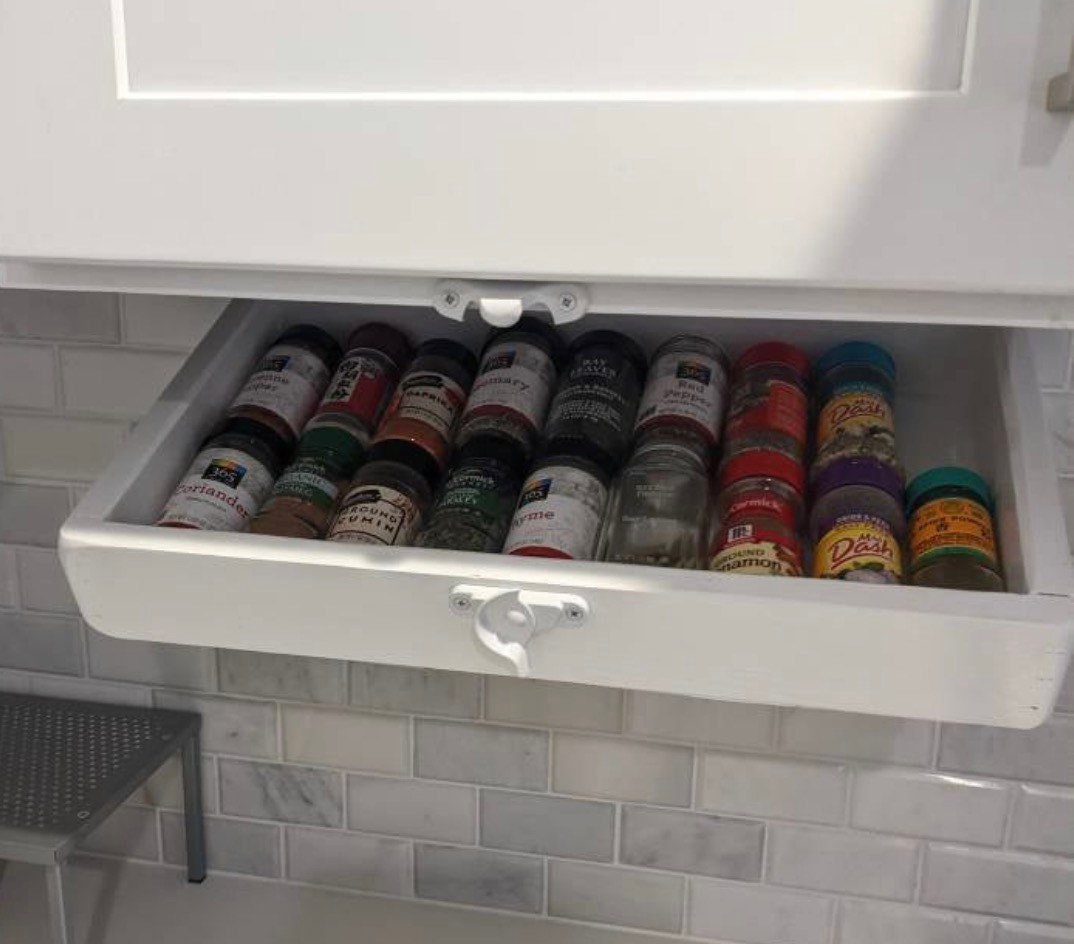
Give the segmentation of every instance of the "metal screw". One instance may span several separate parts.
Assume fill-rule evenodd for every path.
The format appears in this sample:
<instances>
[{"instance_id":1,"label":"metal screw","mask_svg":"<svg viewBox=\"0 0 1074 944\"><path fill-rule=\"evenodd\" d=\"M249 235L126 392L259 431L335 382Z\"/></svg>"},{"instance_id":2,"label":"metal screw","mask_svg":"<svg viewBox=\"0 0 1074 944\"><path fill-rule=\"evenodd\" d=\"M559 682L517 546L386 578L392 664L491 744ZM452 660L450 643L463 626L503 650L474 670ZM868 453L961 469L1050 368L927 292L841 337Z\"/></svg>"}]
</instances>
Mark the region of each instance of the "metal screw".
<instances>
[{"instance_id":1,"label":"metal screw","mask_svg":"<svg viewBox=\"0 0 1074 944\"><path fill-rule=\"evenodd\" d=\"M90 814L88 810L81 810L76 814L78 819L82 820L88 818Z\"/></svg>"},{"instance_id":2,"label":"metal screw","mask_svg":"<svg viewBox=\"0 0 1074 944\"><path fill-rule=\"evenodd\" d=\"M580 605L573 603L567 603L564 607L564 617L567 621L574 622L581 622L585 617L584 609Z\"/></svg>"},{"instance_id":3,"label":"metal screw","mask_svg":"<svg viewBox=\"0 0 1074 944\"><path fill-rule=\"evenodd\" d=\"M569 293L565 293L559 297L558 302L560 308L565 311L570 311L576 306L576 299L574 295Z\"/></svg>"},{"instance_id":4,"label":"metal screw","mask_svg":"<svg viewBox=\"0 0 1074 944\"><path fill-rule=\"evenodd\" d=\"M463 593L458 593L450 595L449 602L452 609L458 613L466 613L471 609L473 601L470 595Z\"/></svg>"},{"instance_id":5,"label":"metal screw","mask_svg":"<svg viewBox=\"0 0 1074 944\"><path fill-rule=\"evenodd\" d=\"M447 291L443 297L443 304L449 308L453 308L457 306L459 302L459 295L453 291Z\"/></svg>"}]
</instances>

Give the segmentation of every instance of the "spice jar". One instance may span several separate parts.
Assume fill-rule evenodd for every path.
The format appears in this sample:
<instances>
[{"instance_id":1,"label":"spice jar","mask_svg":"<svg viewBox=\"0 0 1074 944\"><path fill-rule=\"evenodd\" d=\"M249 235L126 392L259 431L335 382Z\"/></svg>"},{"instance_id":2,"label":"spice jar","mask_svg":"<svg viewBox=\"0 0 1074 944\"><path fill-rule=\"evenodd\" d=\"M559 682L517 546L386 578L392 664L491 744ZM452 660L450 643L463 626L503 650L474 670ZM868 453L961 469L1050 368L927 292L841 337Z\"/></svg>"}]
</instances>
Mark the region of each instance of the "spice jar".
<instances>
[{"instance_id":1,"label":"spice jar","mask_svg":"<svg viewBox=\"0 0 1074 944\"><path fill-rule=\"evenodd\" d=\"M424 476L403 463L387 459L382 459L369 462L361 468L343 498L327 534L327 540L364 544L406 546L410 545L418 531L432 498L431 490Z\"/></svg>"},{"instance_id":2,"label":"spice jar","mask_svg":"<svg viewBox=\"0 0 1074 944\"><path fill-rule=\"evenodd\" d=\"M804 558L800 532L804 511L805 470L798 461L782 453L757 449L741 453L726 463L721 471L715 517L716 528L710 555L709 569L716 572L775 576L803 576Z\"/></svg>"},{"instance_id":3,"label":"spice jar","mask_svg":"<svg viewBox=\"0 0 1074 944\"><path fill-rule=\"evenodd\" d=\"M417 545L423 547L498 553L502 550L519 494L526 456L521 445L513 439L486 434L469 442L458 451L456 459L430 514L428 527L418 536Z\"/></svg>"},{"instance_id":4,"label":"spice jar","mask_svg":"<svg viewBox=\"0 0 1074 944\"><path fill-rule=\"evenodd\" d=\"M709 493L708 464L710 440L691 428L659 427L642 434L613 488L602 539L602 559L614 562L694 569L700 566L704 550L704 531L708 516Z\"/></svg>"},{"instance_id":5,"label":"spice jar","mask_svg":"<svg viewBox=\"0 0 1074 944\"><path fill-rule=\"evenodd\" d=\"M368 323L357 328L348 339L345 354L331 379L316 411L315 418L342 416L355 423L367 446L381 419L396 387L400 375L412 356L410 344L403 334L390 326L379 323Z\"/></svg>"},{"instance_id":6,"label":"spice jar","mask_svg":"<svg viewBox=\"0 0 1074 944\"><path fill-rule=\"evenodd\" d=\"M690 427L704 437L711 448L717 445L727 401L728 372L726 355L718 344L705 338L682 335L671 338L657 349L651 363L635 426L636 435L670 426Z\"/></svg>"},{"instance_id":7,"label":"spice jar","mask_svg":"<svg viewBox=\"0 0 1074 944\"><path fill-rule=\"evenodd\" d=\"M608 496L608 477L601 467L587 458L569 455L557 455L540 459L524 483L503 550L506 554L580 560L589 560L594 557L600 533L602 517Z\"/></svg>"},{"instance_id":8,"label":"spice jar","mask_svg":"<svg viewBox=\"0 0 1074 944\"><path fill-rule=\"evenodd\" d=\"M898 472L888 465L873 459L852 457L833 460L814 480L814 501L810 520L811 534L815 544L812 576L871 583L900 583L903 576L901 545L905 535L902 481Z\"/></svg>"},{"instance_id":9,"label":"spice jar","mask_svg":"<svg viewBox=\"0 0 1074 944\"><path fill-rule=\"evenodd\" d=\"M576 339L569 349L567 365L553 399L544 433L544 453L584 456L602 468L607 476L612 475L622 463L628 451L646 370L646 360L642 349L631 339L617 332L602 330L587 333Z\"/></svg>"},{"instance_id":10,"label":"spice jar","mask_svg":"<svg viewBox=\"0 0 1074 944\"><path fill-rule=\"evenodd\" d=\"M165 527L218 531L243 531L268 495L283 466L288 450L287 443L269 428L257 422L239 418L228 421L221 433L212 436L203 444L166 504L156 524Z\"/></svg>"},{"instance_id":11,"label":"spice jar","mask_svg":"<svg viewBox=\"0 0 1074 944\"><path fill-rule=\"evenodd\" d=\"M431 457L440 473L447 467L456 423L463 406L477 366L476 358L471 351L460 343L447 339L433 339L420 345L410 366L402 377L374 439L375 444L392 441L408 443L422 450Z\"/></svg>"},{"instance_id":12,"label":"spice jar","mask_svg":"<svg viewBox=\"0 0 1074 944\"><path fill-rule=\"evenodd\" d=\"M275 482L268 500L249 525L252 533L315 539L323 537L335 510L342 489L350 482L365 456L365 430L349 417L341 414L337 417L314 417L299 441L294 459Z\"/></svg>"},{"instance_id":13,"label":"spice jar","mask_svg":"<svg viewBox=\"0 0 1074 944\"><path fill-rule=\"evenodd\" d=\"M895 363L889 352L874 344L852 341L837 345L816 361L818 413L816 427L816 453L813 466L814 475L835 459L850 457L871 458L901 471L896 452L894 427Z\"/></svg>"},{"instance_id":14,"label":"spice jar","mask_svg":"<svg viewBox=\"0 0 1074 944\"><path fill-rule=\"evenodd\" d=\"M340 358L340 348L334 338L318 326L303 324L289 329L277 339L262 358L227 411L227 417L254 420L267 426L291 446L296 442L314 411Z\"/></svg>"},{"instance_id":15,"label":"spice jar","mask_svg":"<svg viewBox=\"0 0 1074 944\"><path fill-rule=\"evenodd\" d=\"M987 482L972 470L956 467L939 467L916 476L907 489L907 506L909 514L910 583L919 586L1002 592L1004 585L999 564L993 525L993 497Z\"/></svg>"},{"instance_id":16,"label":"spice jar","mask_svg":"<svg viewBox=\"0 0 1074 944\"><path fill-rule=\"evenodd\" d=\"M725 458L744 451L759 449L781 452L800 461L804 458L808 428L808 392L809 360L803 352L791 345L780 342L766 342L748 348L734 364L724 440Z\"/></svg>"},{"instance_id":17,"label":"spice jar","mask_svg":"<svg viewBox=\"0 0 1074 944\"><path fill-rule=\"evenodd\" d=\"M460 449L477 437L494 434L518 441L527 459L532 455L542 429L556 381L558 363L563 359L564 345L555 330L535 317L523 317L514 327L492 333L483 351L479 369L461 418L455 446Z\"/></svg>"}]
</instances>

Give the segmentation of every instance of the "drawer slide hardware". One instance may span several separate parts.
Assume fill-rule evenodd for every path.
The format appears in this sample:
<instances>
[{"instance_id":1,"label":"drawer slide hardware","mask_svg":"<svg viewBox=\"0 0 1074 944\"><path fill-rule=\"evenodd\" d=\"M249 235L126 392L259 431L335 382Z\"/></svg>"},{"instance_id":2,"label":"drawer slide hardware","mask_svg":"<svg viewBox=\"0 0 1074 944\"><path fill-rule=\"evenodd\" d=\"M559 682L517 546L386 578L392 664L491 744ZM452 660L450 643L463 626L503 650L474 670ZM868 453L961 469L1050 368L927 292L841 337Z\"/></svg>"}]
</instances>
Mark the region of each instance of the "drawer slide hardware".
<instances>
[{"instance_id":1,"label":"drawer slide hardware","mask_svg":"<svg viewBox=\"0 0 1074 944\"><path fill-rule=\"evenodd\" d=\"M569 283L542 283L486 281L446 280L437 284L432 306L442 315L453 320L462 321L467 310L473 306L477 308L483 320L494 327L504 328L514 325L525 311L548 310L555 324L564 324L580 319L586 314L589 296L583 286Z\"/></svg>"},{"instance_id":2,"label":"drawer slide hardware","mask_svg":"<svg viewBox=\"0 0 1074 944\"><path fill-rule=\"evenodd\" d=\"M527 647L536 635L564 626L581 626L586 622L589 610L586 600L576 595L458 584L449 594L449 605L453 612L466 616L472 615L475 638L482 647L511 663L519 677L528 677L531 671Z\"/></svg>"}]
</instances>

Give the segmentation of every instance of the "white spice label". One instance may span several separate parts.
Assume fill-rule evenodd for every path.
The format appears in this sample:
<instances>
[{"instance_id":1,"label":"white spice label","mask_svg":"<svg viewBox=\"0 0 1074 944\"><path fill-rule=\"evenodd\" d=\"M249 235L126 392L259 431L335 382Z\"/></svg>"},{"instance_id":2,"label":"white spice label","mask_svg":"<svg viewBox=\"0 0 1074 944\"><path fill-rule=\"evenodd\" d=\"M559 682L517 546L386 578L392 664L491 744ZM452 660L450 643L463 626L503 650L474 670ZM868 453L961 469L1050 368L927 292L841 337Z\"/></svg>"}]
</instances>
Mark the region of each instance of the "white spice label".
<instances>
[{"instance_id":1,"label":"white spice label","mask_svg":"<svg viewBox=\"0 0 1074 944\"><path fill-rule=\"evenodd\" d=\"M543 350L531 345L506 342L494 345L486 352L466 406L464 421L472 416L508 412L516 414L537 432L542 426L547 410L555 377L555 368L551 359Z\"/></svg>"},{"instance_id":2,"label":"white spice label","mask_svg":"<svg viewBox=\"0 0 1074 944\"><path fill-rule=\"evenodd\" d=\"M508 554L554 557L581 560L591 559L595 552L608 491L598 479L586 471L569 466L552 465L539 469L528 479L523 487L504 550Z\"/></svg>"},{"instance_id":3,"label":"white spice label","mask_svg":"<svg viewBox=\"0 0 1074 944\"><path fill-rule=\"evenodd\" d=\"M724 367L717 359L701 354L687 354L667 353L659 358L650 370L649 377L642 399L635 428L640 429L663 418L673 418L693 426L711 442L717 441L726 403L727 376Z\"/></svg>"},{"instance_id":4,"label":"white spice label","mask_svg":"<svg viewBox=\"0 0 1074 944\"><path fill-rule=\"evenodd\" d=\"M355 488L347 494L327 536L328 540L367 544L392 545L407 545L411 544L420 524L421 516L419 508L407 495L387 487L374 485Z\"/></svg>"},{"instance_id":5,"label":"white spice label","mask_svg":"<svg viewBox=\"0 0 1074 944\"><path fill-rule=\"evenodd\" d=\"M273 485L273 476L268 468L252 457L233 448L209 447L199 453L180 482L156 524L193 528L212 531L243 531L269 494Z\"/></svg>"},{"instance_id":6,"label":"white spice label","mask_svg":"<svg viewBox=\"0 0 1074 944\"><path fill-rule=\"evenodd\" d=\"M440 373L430 371L409 374L396 390L383 427L387 427L394 420L413 420L426 424L445 439L450 439L454 424L466 398L465 391L452 379Z\"/></svg>"},{"instance_id":7,"label":"white spice label","mask_svg":"<svg viewBox=\"0 0 1074 944\"><path fill-rule=\"evenodd\" d=\"M330 377L328 369L322 360L303 348L286 344L274 345L259 363L232 404L231 410L247 407L258 407L276 414L282 418L297 439L316 407Z\"/></svg>"}]
</instances>

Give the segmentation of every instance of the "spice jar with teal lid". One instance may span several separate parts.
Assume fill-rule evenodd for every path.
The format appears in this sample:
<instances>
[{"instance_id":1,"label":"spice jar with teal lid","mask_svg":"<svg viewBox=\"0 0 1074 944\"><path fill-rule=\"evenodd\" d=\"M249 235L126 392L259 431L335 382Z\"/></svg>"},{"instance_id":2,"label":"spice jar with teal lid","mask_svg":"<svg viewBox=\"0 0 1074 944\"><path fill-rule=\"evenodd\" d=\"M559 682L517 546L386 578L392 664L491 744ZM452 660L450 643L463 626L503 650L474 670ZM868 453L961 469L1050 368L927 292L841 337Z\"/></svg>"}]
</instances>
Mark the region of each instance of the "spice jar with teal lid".
<instances>
[{"instance_id":1,"label":"spice jar with teal lid","mask_svg":"<svg viewBox=\"0 0 1074 944\"><path fill-rule=\"evenodd\" d=\"M938 467L914 477L907 490L907 507L909 518L910 582L917 586L1001 592L1004 588L997 551L993 523L994 501L990 487L983 477L970 469L959 467Z\"/></svg>"},{"instance_id":2,"label":"spice jar with teal lid","mask_svg":"<svg viewBox=\"0 0 1074 944\"><path fill-rule=\"evenodd\" d=\"M871 459L889 465L901 474L895 443L894 407L896 384L896 365L890 353L876 344L862 341L850 341L832 347L814 363L818 409L816 424L816 453L813 465L814 476L833 461L848 458Z\"/></svg>"}]
</instances>

